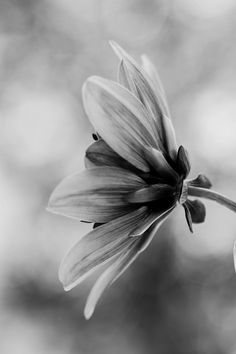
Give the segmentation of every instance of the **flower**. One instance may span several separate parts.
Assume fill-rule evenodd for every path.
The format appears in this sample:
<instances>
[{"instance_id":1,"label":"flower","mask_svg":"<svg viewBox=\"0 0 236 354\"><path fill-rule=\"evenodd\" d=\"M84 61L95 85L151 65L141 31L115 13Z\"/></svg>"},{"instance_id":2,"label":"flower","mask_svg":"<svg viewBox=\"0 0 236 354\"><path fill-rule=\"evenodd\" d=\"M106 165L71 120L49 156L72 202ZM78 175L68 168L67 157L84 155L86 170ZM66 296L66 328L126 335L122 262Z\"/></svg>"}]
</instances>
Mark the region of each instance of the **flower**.
<instances>
[{"instance_id":1,"label":"flower","mask_svg":"<svg viewBox=\"0 0 236 354\"><path fill-rule=\"evenodd\" d=\"M86 113L96 132L93 136L96 141L88 147L85 157L85 171L68 176L56 187L49 201L48 209L53 212L94 224L93 230L86 235L72 247L63 260L59 270L59 278L67 291L76 286L100 265L110 261L107 268L98 279L90 292L85 308L85 318L90 318L100 297L105 289L116 280L148 245L162 223L179 203L184 207L186 219L191 232L193 231L192 224L204 222L206 212L204 204L199 200L189 200L188 196L197 196L215 200L235 211L235 203L209 189L211 184L208 178L200 174L196 179L186 180L190 170L188 154L182 145L178 147L165 93L155 68L146 56L142 56L142 67L117 44L111 41L112 47L120 60L117 82L97 77L89 77L83 87L83 100Z\"/></svg>"}]
</instances>

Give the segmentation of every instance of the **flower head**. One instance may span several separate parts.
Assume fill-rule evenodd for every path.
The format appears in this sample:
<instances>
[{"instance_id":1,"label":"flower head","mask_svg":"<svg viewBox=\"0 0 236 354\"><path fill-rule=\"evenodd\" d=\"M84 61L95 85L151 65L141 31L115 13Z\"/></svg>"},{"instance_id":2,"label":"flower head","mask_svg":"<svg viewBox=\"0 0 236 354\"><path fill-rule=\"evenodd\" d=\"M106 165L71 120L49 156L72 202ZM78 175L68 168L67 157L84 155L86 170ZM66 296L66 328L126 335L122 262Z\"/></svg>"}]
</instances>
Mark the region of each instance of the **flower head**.
<instances>
[{"instance_id":1,"label":"flower head","mask_svg":"<svg viewBox=\"0 0 236 354\"><path fill-rule=\"evenodd\" d=\"M117 82L97 77L89 77L83 87L83 100L86 113L95 130L95 141L88 148L85 155L85 170L65 178L54 191L50 199L48 209L53 212L94 224L93 230L76 243L62 261L59 272L59 277L64 286L65 290L69 290L78 284L100 265L106 262L110 262L106 270L98 279L91 291L85 309L85 317L90 318L103 291L116 280L148 245L162 223L179 203L184 207L187 223L192 232L192 223L202 223L205 218L205 206L200 200L189 200L187 196L198 196L218 200L215 192L209 191L211 184L207 177L200 175L195 180L186 180L190 170L189 158L183 146L178 146L164 90L154 66L146 56L142 56L141 66L118 45L112 41L112 47L120 60ZM234 202L230 207L227 198L226 206L235 210Z\"/></svg>"}]
</instances>

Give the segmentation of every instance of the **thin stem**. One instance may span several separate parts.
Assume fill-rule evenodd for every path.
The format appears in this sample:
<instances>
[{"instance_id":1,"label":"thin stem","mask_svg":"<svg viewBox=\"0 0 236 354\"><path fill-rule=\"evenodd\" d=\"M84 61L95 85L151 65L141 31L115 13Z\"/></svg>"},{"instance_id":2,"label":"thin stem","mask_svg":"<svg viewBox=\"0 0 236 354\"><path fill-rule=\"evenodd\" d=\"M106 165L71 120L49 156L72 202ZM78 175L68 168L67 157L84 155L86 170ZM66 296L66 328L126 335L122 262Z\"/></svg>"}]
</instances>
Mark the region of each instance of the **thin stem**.
<instances>
[{"instance_id":1,"label":"thin stem","mask_svg":"<svg viewBox=\"0 0 236 354\"><path fill-rule=\"evenodd\" d=\"M233 211L236 212L236 203L222 195L212 190L207 189L198 187L189 186L188 189L188 195L191 196L195 196L204 198L208 199L213 200Z\"/></svg>"}]
</instances>

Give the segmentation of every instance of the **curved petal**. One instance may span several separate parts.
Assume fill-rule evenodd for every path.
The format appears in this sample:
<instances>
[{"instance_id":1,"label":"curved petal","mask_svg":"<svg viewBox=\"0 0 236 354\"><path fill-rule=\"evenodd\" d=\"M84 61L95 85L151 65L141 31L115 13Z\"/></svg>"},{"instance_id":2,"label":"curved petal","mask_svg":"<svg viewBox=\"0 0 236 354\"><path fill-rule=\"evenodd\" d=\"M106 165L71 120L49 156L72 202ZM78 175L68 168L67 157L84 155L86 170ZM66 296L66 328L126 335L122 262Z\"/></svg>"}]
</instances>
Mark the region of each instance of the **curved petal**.
<instances>
[{"instance_id":1,"label":"curved petal","mask_svg":"<svg viewBox=\"0 0 236 354\"><path fill-rule=\"evenodd\" d=\"M159 228L163 222L168 216L173 209L173 206L171 209L165 212L161 218L144 233L142 237L134 239L134 240L116 260L102 274L98 279L94 285L88 297L85 308L84 313L86 319L91 318L97 303L101 296L108 286L109 286L121 276L126 269L130 266L140 253L144 251L149 244Z\"/></svg>"},{"instance_id":2,"label":"curved petal","mask_svg":"<svg viewBox=\"0 0 236 354\"><path fill-rule=\"evenodd\" d=\"M133 210L134 208L130 207L124 197L131 190L135 190L145 185L144 181L136 175L132 173L122 169L114 167L95 167L79 173L76 173L64 179L55 189L50 198L48 208L52 212L82 220L101 223L107 222L128 212Z\"/></svg>"},{"instance_id":3,"label":"curved petal","mask_svg":"<svg viewBox=\"0 0 236 354\"><path fill-rule=\"evenodd\" d=\"M111 41L111 45L113 49L119 58L123 61L124 71L126 73L127 81L131 90L140 100L145 106L150 114L152 118L152 126L155 131L156 135L156 139L161 140L161 144L159 141L159 146L161 149L165 148L166 150L173 159L176 157L177 151L177 145L175 139L174 129L170 120L166 122L164 122L168 119L166 110L163 111L163 101L160 96L155 94L152 83L146 73L127 52L116 43ZM168 140L171 136L171 141L169 142Z\"/></svg>"},{"instance_id":4,"label":"curved petal","mask_svg":"<svg viewBox=\"0 0 236 354\"><path fill-rule=\"evenodd\" d=\"M90 77L85 83L83 87L83 99L86 112L91 122L95 129L111 148L121 156L135 166L145 172L150 171L143 156L143 145L157 147L157 145L146 109L139 100L126 89L114 82L96 77Z\"/></svg>"},{"instance_id":5,"label":"curved petal","mask_svg":"<svg viewBox=\"0 0 236 354\"><path fill-rule=\"evenodd\" d=\"M130 232L139 222L145 216L148 211L148 207L142 207L137 210L94 229L73 246L60 265L59 274L59 280L63 283L65 290L69 290L78 284L88 276L96 267L112 258L114 256L127 248L129 244L133 242L133 238L129 237Z\"/></svg>"},{"instance_id":6,"label":"curved petal","mask_svg":"<svg viewBox=\"0 0 236 354\"><path fill-rule=\"evenodd\" d=\"M176 204L174 204L170 207L172 208L165 209L167 208L160 209L162 210L156 211L150 210L150 213L145 216L143 222L138 225L130 232L130 236L134 236L133 237L142 235L143 234L155 223L155 226L158 221L163 219L163 216L166 216L166 213L170 211L170 209L172 210L173 206L174 208Z\"/></svg>"},{"instance_id":7,"label":"curved petal","mask_svg":"<svg viewBox=\"0 0 236 354\"><path fill-rule=\"evenodd\" d=\"M115 278L118 278L128 267L136 258L138 255L137 242L132 242L123 254L108 268L102 274L98 279L91 290L86 303L84 311L84 315L87 320L90 319L93 314L95 308L98 301L106 288L114 282Z\"/></svg>"}]
</instances>

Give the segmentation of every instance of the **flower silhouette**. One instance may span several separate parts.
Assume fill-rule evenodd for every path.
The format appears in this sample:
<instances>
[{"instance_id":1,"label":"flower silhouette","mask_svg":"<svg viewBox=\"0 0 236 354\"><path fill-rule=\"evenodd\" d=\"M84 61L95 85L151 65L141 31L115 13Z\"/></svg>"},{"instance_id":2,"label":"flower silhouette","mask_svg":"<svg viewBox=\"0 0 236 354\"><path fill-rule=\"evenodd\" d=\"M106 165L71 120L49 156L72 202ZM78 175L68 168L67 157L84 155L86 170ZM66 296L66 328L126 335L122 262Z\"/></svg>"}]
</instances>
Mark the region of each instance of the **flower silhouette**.
<instances>
[{"instance_id":1,"label":"flower silhouette","mask_svg":"<svg viewBox=\"0 0 236 354\"><path fill-rule=\"evenodd\" d=\"M183 146L178 146L164 90L154 66L146 56L142 56L142 66L138 65L118 44L110 42L120 61L117 82L97 77L89 77L83 87L83 100L86 113L96 132L93 136L95 140L87 149L85 157L85 171L68 176L56 187L49 201L48 209L53 212L94 224L92 230L74 245L62 261L59 271L59 277L64 286L65 290L69 290L78 284L100 265L109 262L108 267L97 280L90 293L85 308L85 318L90 318L99 299L105 289L116 280L148 245L162 223L179 203L184 207L186 219L191 233L193 223L200 223L204 221L206 212L204 204L199 200L189 200L189 195L212 199L235 211L236 207L235 203L211 190L211 182L203 174L192 180L186 179L190 170L189 156Z\"/></svg>"}]
</instances>

